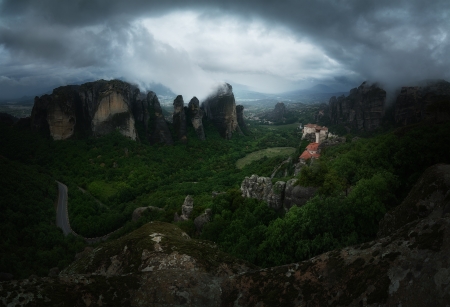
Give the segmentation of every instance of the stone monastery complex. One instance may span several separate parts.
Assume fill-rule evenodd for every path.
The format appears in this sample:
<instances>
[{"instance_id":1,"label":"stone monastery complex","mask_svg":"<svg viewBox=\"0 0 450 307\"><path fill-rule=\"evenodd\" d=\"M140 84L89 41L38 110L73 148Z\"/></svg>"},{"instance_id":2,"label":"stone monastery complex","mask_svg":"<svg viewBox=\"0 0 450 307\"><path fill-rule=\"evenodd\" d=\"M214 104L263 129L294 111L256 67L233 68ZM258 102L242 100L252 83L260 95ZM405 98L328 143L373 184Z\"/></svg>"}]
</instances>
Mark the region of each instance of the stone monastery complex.
<instances>
[{"instance_id":1,"label":"stone monastery complex","mask_svg":"<svg viewBox=\"0 0 450 307\"><path fill-rule=\"evenodd\" d=\"M320 157L320 153L319 144L323 141L328 138L328 128L324 126L320 126L315 124L308 124L304 126L303 131L302 139L312 139L316 142L311 142L306 148L304 152L300 155L299 160L300 163L306 163L307 160L312 159L317 159Z\"/></svg>"}]
</instances>

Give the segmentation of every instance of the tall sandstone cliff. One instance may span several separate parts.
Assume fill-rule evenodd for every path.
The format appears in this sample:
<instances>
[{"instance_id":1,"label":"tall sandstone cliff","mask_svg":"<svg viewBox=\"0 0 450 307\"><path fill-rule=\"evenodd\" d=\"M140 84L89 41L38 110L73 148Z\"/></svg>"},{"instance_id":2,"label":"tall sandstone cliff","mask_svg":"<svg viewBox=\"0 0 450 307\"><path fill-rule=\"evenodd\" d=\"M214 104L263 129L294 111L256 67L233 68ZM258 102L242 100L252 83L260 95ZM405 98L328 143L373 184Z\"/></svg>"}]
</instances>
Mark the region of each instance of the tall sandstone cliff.
<instances>
[{"instance_id":1,"label":"tall sandstone cliff","mask_svg":"<svg viewBox=\"0 0 450 307\"><path fill-rule=\"evenodd\" d=\"M408 87L402 87L395 104L395 123L401 125L406 125L415 123L427 119L437 121L446 120L450 120L450 83L443 80L437 81L426 81L422 86Z\"/></svg>"},{"instance_id":2,"label":"tall sandstone cliff","mask_svg":"<svg viewBox=\"0 0 450 307\"><path fill-rule=\"evenodd\" d=\"M187 110L188 116L194 128L198 138L201 140L205 140L205 136L204 129L202 121L204 115L204 111L200 108L200 105L199 100L195 97L193 97L190 101L188 105L188 109Z\"/></svg>"},{"instance_id":3,"label":"tall sandstone cliff","mask_svg":"<svg viewBox=\"0 0 450 307\"><path fill-rule=\"evenodd\" d=\"M137 101L134 113L136 120L143 123L146 135L151 144L160 143L168 144L169 145L173 144L173 140L168 127L167 123L164 118L160 104L157 95L152 90L145 95L141 95Z\"/></svg>"},{"instance_id":4,"label":"tall sandstone cliff","mask_svg":"<svg viewBox=\"0 0 450 307\"><path fill-rule=\"evenodd\" d=\"M53 139L58 140L63 140L69 138L77 132L83 134L91 134L97 136L108 134L117 128L124 135L133 139L137 139L134 116L131 111L133 105L139 92L137 88L129 84L118 80L109 81L99 80L101 81L92 82L77 86L66 86L55 89L51 95L45 95L40 97L36 97L31 117L31 125L33 130L48 130Z\"/></svg>"},{"instance_id":5,"label":"tall sandstone cliff","mask_svg":"<svg viewBox=\"0 0 450 307\"><path fill-rule=\"evenodd\" d=\"M213 125L217 128L221 136L227 139L231 139L233 133L236 132L242 133L238 123L235 99L234 96L231 85L227 83L218 88L216 92L208 97L202 104L202 107L208 120L212 121Z\"/></svg>"},{"instance_id":6,"label":"tall sandstone cliff","mask_svg":"<svg viewBox=\"0 0 450 307\"><path fill-rule=\"evenodd\" d=\"M174 109L173 114L173 124L177 139L182 140L180 141L185 142L187 141L187 137L186 116L184 106L184 101L182 95L178 95L174 101L173 104Z\"/></svg>"},{"instance_id":7,"label":"tall sandstone cliff","mask_svg":"<svg viewBox=\"0 0 450 307\"><path fill-rule=\"evenodd\" d=\"M386 92L375 84L368 86L365 81L357 88L352 89L347 97L343 95L339 97L331 96L329 103L329 116L332 124L342 124L351 128L369 131L378 128L381 124L382 117L384 116L384 107L386 99Z\"/></svg>"}]
</instances>

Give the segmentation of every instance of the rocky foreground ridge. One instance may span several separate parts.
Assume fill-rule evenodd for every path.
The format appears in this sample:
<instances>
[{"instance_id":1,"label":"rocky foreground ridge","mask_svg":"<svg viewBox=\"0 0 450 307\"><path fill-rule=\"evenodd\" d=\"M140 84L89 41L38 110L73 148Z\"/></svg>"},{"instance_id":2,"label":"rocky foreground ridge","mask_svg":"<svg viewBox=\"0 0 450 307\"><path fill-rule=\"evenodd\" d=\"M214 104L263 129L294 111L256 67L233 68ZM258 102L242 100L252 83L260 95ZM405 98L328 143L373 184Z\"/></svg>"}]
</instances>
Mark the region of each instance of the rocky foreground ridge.
<instances>
[{"instance_id":1,"label":"rocky foreground ridge","mask_svg":"<svg viewBox=\"0 0 450 307\"><path fill-rule=\"evenodd\" d=\"M60 87L53 90L52 94L36 97L30 120L32 130L44 132L56 140L65 140L75 135L82 136L102 136L117 130L123 135L135 140L139 138L138 130L143 127L145 137L152 143L158 143L173 144L173 138L182 142L187 142L187 125L192 124L198 136L201 140L205 139L202 120L205 113L212 121L224 138L231 138L233 131L240 131L237 116L236 106L231 86L226 84L210 95L200 109L198 100L195 96L186 108L184 104L183 98L180 94L174 101L173 122L175 135L171 136L168 124L164 118L159 100L154 92L143 93L135 86L119 80L101 80L80 85L72 85ZM242 115L240 119L241 125L245 125ZM239 112L242 113L243 107L239 105Z\"/></svg>"},{"instance_id":2,"label":"rocky foreground ridge","mask_svg":"<svg viewBox=\"0 0 450 307\"><path fill-rule=\"evenodd\" d=\"M235 306L448 306L450 299L450 165L440 164L427 169L403 203L387 214L380 224L379 238L370 242L325 253L303 262L265 269L260 269L222 253L213 243L191 239L174 225L160 222L152 222L121 238L104 244L85 254L55 277L25 279L0 283L0 303L10 306Z\"/></svg>"}]
</instances>

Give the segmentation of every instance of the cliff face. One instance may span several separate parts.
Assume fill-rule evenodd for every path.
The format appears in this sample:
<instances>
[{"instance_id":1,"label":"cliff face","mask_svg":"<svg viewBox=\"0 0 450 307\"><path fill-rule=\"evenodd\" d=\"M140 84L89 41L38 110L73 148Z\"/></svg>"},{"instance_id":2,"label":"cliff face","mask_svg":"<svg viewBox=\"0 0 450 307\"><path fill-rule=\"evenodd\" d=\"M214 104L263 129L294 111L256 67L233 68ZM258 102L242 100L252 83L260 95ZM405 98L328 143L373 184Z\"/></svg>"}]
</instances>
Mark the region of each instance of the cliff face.
<instances>
[{"instance_id":1,"label":"cliff face","mask_svg":"<svg viewBox=\"0 0 450 307\"><path fill-rule=\"evenodd\" d=\"M166 122L163 115L161 106L157 96L154 92L151 91L147 93L145 100L141 101L142 108L144 116L142 119L143 121L146 134L151 144L158 143L164 143L168 145L173 144L173 140L170 131ZM141 113L138 108L135 117L139 116Z\"/></svg>"},{"instance_id":2,"label":"cliff face","mask_svg":"<svg viewBox=\"0 0 450 307\"><path fill-rule=\"evenodd\" d=\"M204 129L202 121L204 113L202 109L200 107L199 100L195 97L193 97L190 101L188 105L188 117L189 117L198 137L201 140L205 140L205 136Z\"/></svg>"},{"instance_id":3,"label":"cliff face","mask_svg":"<svg viewBox=\"0 0 450 307\"><path fill-rule=\"evenodd\" d=\"M428 119L436 121L449 120L450 118L450 83L443 80L440 81L428 82L423 86L407 87L402 87L401 91L396 100L395 107L395 122L399 125L406 125L411 124Z\"/></svg>"},{"instance_id":4,"label":"cliff face","mask_svg":"<svg viewBox=\"0 0 450 307\"><path fill-rule=\"evenodd\" d=\"M178 95L174 101L173 104L174 108L173 117L173 124L174 128L177 138L183 142L187 142L187 138L186 134L187 132L186 121L186 116L184 108L184 101L182 96Z\"/></svg>"},{"instance_id":5,"label":"cliff face","mask_svg":"<svg viewBox=\"0 0 450 307\"><path fill-rule=\"evenodd\" d=\"M256 175L252 175L251 177L245 177L241 185L242 197L253 198L264 201L268 204L268 206L277 210L282 209L283 208L286 212L293 206L303 206L311 198L315 195L317 188L311 187L304 187L296 185L297 179L291 179L286 182L282 181L278 181L273 185L270 177L260 177Z\"/></svg>"},{"instance_id":6,"label":"cliff face","mask_svg":"<svg viewBox=\"0 0 450 307\"><path fill-rule=\"evenodd\" d=\"M384 115L384 106L386 98L386 92L375 84L369 86L364 82L357 88L352 89L347 97L343 95L339 97L334 96L330 98L328 109L329 116L332 124L342 124L354 129L370 131L378 128L381 124L381 120Z\"/></svg>"},{"instance_id":7,"label":"cliff face","mask_svg":"<svg viewBox=\"0 0 450 307\"><path fill-rule=\"evenodd\" d=\"M247 133L247 126L244 119L244 106L241 105L237 105L236 108L236 115L238 124L240 128L243 133Z\"/></svg>"},{"instance_id":8,"label":"cliff face","mask_svg":"<svg viewBox=\"0 0 450 307\"><path fill-rule=\"evenodd\" d=\"M212 95L207 98L202 104L202 108L205 112L206 117L211 121L218 130L221 136L227 139L231 139L232 133L236 131L241 132L241 130L238 124L236 112L236 107L234 95L232 91L232 86L228 84L224 84Z\"/></svg>"},{"instance_id":9,"label":"cliff face","mask_svg":"<svg viewBox=\"0 0 450 307\"><path fill-rule=\"evenodd\" d=\"M36 97L31 117L31 125L34 130L49 130L50 135L56 140L63 140L69 138L76 132L86 133L98 136L105 135L117 129L124 135L132 139L136 139L135 120L132 113L133 105L139 92L137 88L127 83L117 80L107 81L102 80L88 83L79 86L66 86L55 89L51 95L45 95L41 97Z\"/></svg>"}]
</instances>

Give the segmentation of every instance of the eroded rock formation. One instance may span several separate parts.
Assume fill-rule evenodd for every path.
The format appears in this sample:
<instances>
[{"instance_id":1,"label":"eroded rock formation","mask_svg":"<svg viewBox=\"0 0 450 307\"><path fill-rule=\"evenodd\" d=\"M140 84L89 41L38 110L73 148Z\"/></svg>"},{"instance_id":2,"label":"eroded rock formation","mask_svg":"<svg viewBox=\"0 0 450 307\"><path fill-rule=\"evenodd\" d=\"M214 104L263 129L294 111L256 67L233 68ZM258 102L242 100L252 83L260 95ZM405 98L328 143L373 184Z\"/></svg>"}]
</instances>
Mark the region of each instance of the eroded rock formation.
<instances>
[{"instance_id":1,"label":"eroded rock formation","mask_svg":"<svg viewBox=\"0 0 450 307\"><path fill-rule=\"evenodd\" d=\"M234 95L232 90L232 86L227 83L220 87L219 87L215 93L207 98L202 104L202 108L205 112L206 117L210 120L217 129L222 137L227 139L231 139L233 133L236 131L242 133L238 123L236 112L236 105Z\"/></svg>"},{"instance_id":2,"label":"eroded rock formation","mask_svg":"<svg viewBox=\"0 0 450 307\"><path fill-rule=\"evenodd\" d=\"M182 96L178 95L174 101L173 104L174 108L173 117L173 124L176 135L176 136L180 141L185 142L187 141L187 137L186 134L187 130L186 123L186 116L184 108L184 101Z\"/></svg>"},{"instance_id":3,"label":"eroded rock formation","mask_svg":"<svg viewBox=\"0 0 450 307\"><path fill-rule=\"evenodd\" d=\"M286 109L285 105L283 102L279 102L275 105L274 110L273 110L266 116L267 118L268 119L275 122L279 122L283 121L285 117Z\"/></svg>"},{"instance_id":4,"label":"eroded rock formation","mask_svg":"<svg viewBox=\"0 0 450 307\"><path fill-rule=\"evenodd\" d=\"M56 140L63 140L69 138L77 132L83 135L85 134L99 136L107 134L117 129L124 135L133 139L137 138L135 126L135 120L132 112L133 106L140 91L135 87L125 82L117 80L108 81L100 80L99 81L87 83L79 86L64 86L55 89L51 95L44 95L40 97L36 97L31 117L31 127L35 130L47 132Z\"/></svg>"},{"instance_id":5,"label":"eroded rock formation","mask_svg":"<svg viewBox=\"0 0 450 307\"><path fill-rule=\"evenodd\" d=\"M416 123L423 120L428 119L432 120L436 122L450 119L450 83L443 80L438 81L427 81L423 86L407 87L402 87L395 104L395 122L399 125L406 125Z\"/></svg>"},{"instance_id":6,"label":"eroded rock formation","mask_svg":"<svg viewBox=\"0 0 450 307\"><path fill-rule=\"evenodd\" d=\"M286 182L282 181L278 181L273 185L270 177L260 177L256 175L252 175L251 177L245 177L241 185L242 197L253 198L264 201L268 204L268 206L277 210L284 208L287 212L293 205L302 206L306 203L306 201L315 195L317 188L311 187L303 187L296 185L297 179L292 179Z\"/></svg>"},{"instance_id":7,"label":"eroded rock formation","mask_svg":"<svg viewBox=\"0 0 450 307\"><path fill-rule=\"evenodd\" d=\"M158 143L163 143L169 145L173 144L173 140L168 127L167 123L164 118L158 97L154 92L151 91L147 93L144 99L142 99L136 104L137 106L135 113L135 117L143 123L147 137L151 144Z\"/></svg>"},{"instance_id":8,"label":"eroded rock formation","mask_svg":"<svg viewBox=\"0 0 450 307\"><path fill-rule=\"evenodd\" d=\"M191 195L187 195L182 206L182 212L180 216L179 217L178 213L175 213L174 220L176 222L181 221L185 221L189 220L191 214L193 210L194 201Z\"/></svg>"},{"instance_id":9,"label":"eroded rock formation","mask_svg":"<svg viewBox=\"0 0 450 307\"><path fill-rule=\"evenodd\" d=\"M202 109L200 107L199 100L195 97L193 97L190 101L188 105L188 116L194 128L198 138L201 140L205 140L205 136L204 129L202 121L204 113Z\"/></svg>"},{"instance_id":10,"label":"eroded rock formation","mask_svg":"<svg viewBox=\"0 0 450 307\"><path fill-rule=\"evenodd\" d=\"M332 96L329 101L328 113L332 124L342 124L351 128L368 131L376 129L381 125L381 121L384 115L384 107L386 99L386 92L375 84L369 86L364 82L357 88L352 89L347 97L343 95L339 97Z\"/></svg>"}]
</instances>

